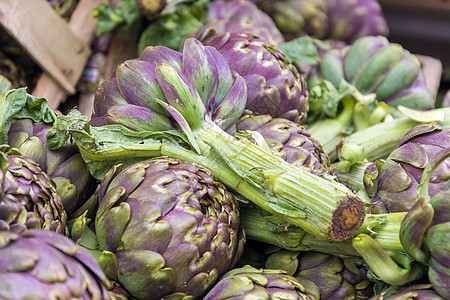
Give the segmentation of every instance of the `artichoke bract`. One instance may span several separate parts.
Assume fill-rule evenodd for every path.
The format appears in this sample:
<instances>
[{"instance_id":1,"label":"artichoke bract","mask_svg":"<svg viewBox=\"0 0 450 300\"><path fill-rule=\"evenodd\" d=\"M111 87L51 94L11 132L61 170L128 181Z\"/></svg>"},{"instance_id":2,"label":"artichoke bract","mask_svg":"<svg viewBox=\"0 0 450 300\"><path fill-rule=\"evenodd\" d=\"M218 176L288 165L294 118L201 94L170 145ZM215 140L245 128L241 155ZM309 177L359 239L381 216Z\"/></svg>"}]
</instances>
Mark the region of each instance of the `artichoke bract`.
<instances>
[{"instance_id":1,"label":"artichoke bract","mask_svg":"<svg viewBox=\"0 0 450 300\"><path fill-rule=\"evenodd\" d=\"M289 120L281 118L273 118L268 115L259 115L245 114L236 125L237 132L244 131L257 132L263 137L265 142L273 154L282 158L287 162L296 166L307 170L314 174L318 175L327 174L333 176L333 173L330 168L330 160L320 144L303 126ZM250 136L249 139L257 144L261 145L261 141L258 140L258 136Z\"/></svg>"},{"instance_id":2,"label":"artichoke bract","mask_svg":"<svg viewBox=\"0 0 450 300\"><path fill-rule=\"evenodd\" d=\"M44 230L29 230L22 232L0 231L0 299L92 299L101 300L110 299L108 292L110 283L101 269L92 258L78 248L72 240L58 233Z\"/></svg>"},{"instance_id":3,"label":"artichoke bract","mask_svg":"<svg viewBox=\"0 0 450 300\"><path fill-rule=\"evenodd\" d=\"M31 159L21 155L17 150L11 149L7 152L4 151L9 148L6 144L0 151L0 159L1 163L0 172L1 197L0 204L0 229L3 230L42 229L54 231L66 234L67 230L66 224L67 218L66 212L64 211L60 196L58 195L54 184L45 172L40 169L37 163Z\"/></svg>"},{"instance_id":4,"label":"artichoke bract","mask_svg":"<svg viewBox=\"0 0 450 300\"><path fill-rule=\"evenodd\" d=\"M230 192L220 183L216 181L211 171L198 165L170 158L160 158L136 163L122 170L120 166L113 167L101 183L99 194L100 205L96 216L95 229L100 249L104 251L98 262L107 268L106 274L111 280L116 280L133 296L139 299L159 299L167 297L200 297L209 289L222 274L231 269L243 250L243 234L240 227L238 204Z\"/></svg>"},{"instance_id":5,"label":"artichoke bract","mask_svg":"<svg viewBox=\"0 0 450 300\"><path fill-rule=\"evenodd\" d=\"M250 266L234 269L226 273L220 280L208 293L202 300L241 299L285 299L302 300L314 299L294 277L287 275L284 271L267 269L257 269Z\"/></svg>"},{"instance_id":6,"label":"artichoke bract","mask_svg":"<svg viewBox=\"0 0 450 300\"><path fill-rule=\"evenodd\" d=\"M265 268L285 270L289 275L295 276L306 289L310 293L315 295L317 299L362 299L367 298L373 295L373 283L368 279L367 274L368 270L364 262L361 258L348 256L341 258L337 256L311 251L301 252L294 252L286 250L279 250L270 254L265 261Z\"/></svg>"},{"instance_id":7,"label":"artichoke bract","mask_svg":"<svg viewBox=\"0 0 450 300\"><path fill-rule=\"evenodd\" d=\"M64 209L69 216L87 200L93 193L97 185L96 181L90 174L82 158L76 145L68 142L62 147L57 150L49 150L46 140L46 135L52 129L52 124L47 124L43 122L35 122L31 119L26 118L24 119L16 119L12 122L8 135L8 143L12 148L17 148L22 155L30 158L38 164L41 170L47 174L55 184L57 193L61 196Z\"/></svg>"},{"instance_id":8,"label":"artichoke bract","mask_svg":"<svg viewBox=\"0 0 450 300\"><path fill-rule=\"evenodd\" d=\"M276 46L269 44L263 40L252 34L224 33L219 33L203 40L204 44L215 48L224 56L232 71L236 72L245 79L248 90L246 108L258 114L268 114L274 117L280 117L288 119L301 124L306 120L306 114L308 107L308 93L305 81L303 77L294 66Z\"/></svg>"},{"instance_id":9,"label":"artichoke bract","mask_svg":"<svg viewBox=\"0 0 450 300\"><path fill-rule=\"evenodd\" d=\"M336 88L340 86L342 78L353 85L363 96L375 92L377 100L385 102L390 105L396 107L400 105L415 109L429 109L434 107L434 95L426 86L418 58L398 44L389 42L387 38L380 36L368 36L359 38L349 45L341 49L332 49L323 53L320 63L316 65L310 73L308 79L308 87L312 88L322 80L330 81Z\"/></svg>"},{"instance_id":10,"label":"artichoke bract","mask_svg":"<svg viewBox=\"0 0 450 300\"><path fill-rule=\"evenodd\" d=\"M262 11L254 4L246 0L234 0L230 1L215 1L211 3L208 9L207 21L195 35L199 40L203 40L207 36L217 33L223 32L238 33L246 33L253 34L265 40L271 44L278 44L284 42L284 38L271 18L266 13Z\"/></svg>"},{"instance_id":11,"label":"artichoke bract","mask_svg":"<svg viewBox=\"0 0 450 300\"><path fill-rule=\"evenodd\" d=\"M420 182L425 166L432 157L441 150L450 147L450 130L433 123L422 124L415 126L405 133L395 150L383 161L378 161L373 163L366 169L365 174L366 179L365 184L366 190L375 205L371 207L371 211L391 212L408 211L416 200L417 196L417 188ZM448 159L434 171L432 179L429 185L428 193L432 197L445 188L450 178L450 160Z\"/></svg>"}]
</instances>

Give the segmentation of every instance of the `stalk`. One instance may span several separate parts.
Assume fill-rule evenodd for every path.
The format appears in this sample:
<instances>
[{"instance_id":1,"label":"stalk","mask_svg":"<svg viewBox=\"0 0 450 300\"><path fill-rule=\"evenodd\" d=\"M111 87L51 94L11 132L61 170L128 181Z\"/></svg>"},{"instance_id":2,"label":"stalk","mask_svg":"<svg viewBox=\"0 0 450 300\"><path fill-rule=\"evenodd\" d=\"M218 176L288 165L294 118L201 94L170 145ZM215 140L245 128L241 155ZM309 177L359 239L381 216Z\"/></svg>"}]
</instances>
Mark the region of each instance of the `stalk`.
<instances>
[{"instance_id":1,"label":"stalk","mask_svg":"<svg viewBox=\"0 0 450 300\"><path fill-rule=\"evenodd\" d=\"M350 189L354 191L359 191L365 189L363 182L363 179L365 170L370 163L371 162L358 162L352 165L349 172L343 172L340 166L343 162L337 162L332 164L331 165L331 169L337 177L338 181L346 186Z\"/></svg>"},{"instance_id":2,"label":"stalk","mask_svg":"<svg viewBox=\"0 0 450 300\"><path fill-rule=\"evenodd\" d=\"M414 112L414 115L397 119L387 122L379 123L360 131L354 133L343 139L338 148L347 143L352 143L357 145L364 149L367 161L372 161L387 157L397 146L399 141L408 130L422 122L431 122L434 118L443 128L450 128L450 108L443 108L424 112ZM327 152L332 161L338 158L338 149L334 148L329 152ZM441 118L435 118L435 115L441 116ZM408 114L412 114L409 110Z\"/></svg>"},{"instance_id":3,"label":"stalk","mask_svg":"<svg viewBox=\"0 0 450 300\"><path fill-rule=\"evenodd\" d=\"M363 221L364 215L364 203L351 191L340 183L310 173L294 166L277 157L272 155L255 145L244 140L239 140L226 134L219 128L213 124L207 123L197 132L198 138L211 147L223 158L230 167L243 178L266 190L277 197L278 201L263 204L270 207L279 216L287 221L286 216L296 217L289 222L302 228L306 231L328 241L341 241L352 237ZM262 207L260 202L254 203Z\"/></svg>"},{"instance_id":4,"label":"stalk","mask_svg":"<svg viewBox=\"0 0 450 300\"><path fill-rule=\"evenodd\" d=\"M273 223L274 220L263 216L258 209L243 205L241 208L241 223L246 233L247 238L258 241L275 245L291 251L313 251L325 253L333 255L340 255L361 256L352 245L352 241L348 240L335 243L332 243L318 239L314 235L307 233L298 227L283 223ZM400 253L406 253L399 239L399 232L402 221L407 212L383 214L382 215L370 214L366 215L363 223L359 230L355 233L355 237L361 234L370 235L381 248L389 254Z\"/></svg>"},{"instance_id":5,"label":"stalk","mask_svg":"<svg viewBox=\"0 0 450 300\"><path fill-rule=\"evenodd\" d=\"M324 150L327 154L335 151L336 147L342 138L346 136L344 132L346 127L351 123L353 119L353 115L355 104L355 100L349 96L345 96L341 101L343 106L342 110L338 116L334 118L328 118L321 120L316 121L307 128L310 134L319 141L322 146ZM331 160L336 159L330 157Z\"/></svg>"},{"instance_id":6,"label":"stalk","mask_svg":"<svg viewBox=\"0 0 450 300\"><path fill-rule=\"evenodd\" d=\"M130 132L118 125L95 128L90 128L90 135L82 130L74 130L70 133L76 142L84 159L88 165L92 174L98 179L102 179L109 167L117 163L130 163L144 159L161 156L167 156L199 164L209 168L215 174L216 178L228 187L267 211L281 217L287 222L300 226L307 227L307 231L324 240L333 240L330 236L330 230L319 222L326 222L334 216L332 208L336 209L337 204L325 207L316 201L313 208L318 207L321 218L304 218L305 213L316 213L309 208L298 209L292 206L284 209L282 200L268 193L267 190L238 174L224 162L213 148L204 149L206 145L202 145L203 155L198 154L175 143L161 141L147 138L142 134ZM315 188L319 188L314 182L317 178L306 172ZM320 179L323 185L327 186L328 180ZM341 212L346 208L345 203L339 207ZM354 199L360 206L364 207L363 202ZM295 192L296 187L292 186L287 188ZM257 147L253 147L257 152L262 151ZM353 232L357 230L360 224L356 225ZM134 161L126 161L131 157ZM353 209L349 207L350 215ZM333 190L325 191L330 194ZM346 188L340 187L344 192ZM320 188L318 195L320 201ZM120 132L121 138L117 138Z\"/></svg>"}]
</instances>

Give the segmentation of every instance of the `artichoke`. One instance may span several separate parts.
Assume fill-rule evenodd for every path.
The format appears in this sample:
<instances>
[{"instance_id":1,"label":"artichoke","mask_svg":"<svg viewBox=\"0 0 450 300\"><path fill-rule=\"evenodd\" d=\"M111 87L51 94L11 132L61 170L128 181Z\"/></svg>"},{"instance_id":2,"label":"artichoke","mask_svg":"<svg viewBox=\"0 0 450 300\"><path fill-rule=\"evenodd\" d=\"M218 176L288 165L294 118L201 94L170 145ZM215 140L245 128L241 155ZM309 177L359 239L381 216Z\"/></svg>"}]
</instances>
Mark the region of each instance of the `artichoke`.
<instances>
[{"instance_id":1,"label":"artichoke","mask_svg":"<svg viewBox=\"0 0 450 300\"><path fill-rule=\"evenodd\" d=\"M301 168L304 168L314 174L319 175L327 174L334 175L330 168L330 160L327 155L323 150L319 142L313 137L309 133L303 126L289 120L281 118L273 118L268 115L255 115L247 114L242 117L236 125L237 132L244 131L257 132L263 137L265 142L273 154L280 157L289 163ZM256 137L249 137L253 141L258 144L262 144Z\"/></svg>"},{"instance_id":2,"label":"artichoke","mask_svg":"<svg viewBox=\"0 0 450 300\"><path fill-rule=\"evenodd\" d=\"M327 0L328 30L326 38L334 40L341 40L347 43L351 43L360 38L366 36L387 36L389 30L380 5L377 0L343 0Z\"/></svg>"},{"instance_id":3,"label":"artichoke","mask_svg":"<svg viewBox=\"0 0 450 300\"><path fill-rule=\"evenodd\" d=\"M263 0L258 3L258 6L270 16L288 41L296 37L308 35L320 39L325 39L327 36L329 24L327 13L327 0L279 0L275 1L271 0Z\"/></svg>"},{"instance_id":4,"label":"artichoke","mask_svg":"<svg viewBox=\"0 0 450 300\"><path fill-rule=\"evenodd\" d=\"M241 254L243 243L243 234L240 228L238 206L237 202L221 183L216 181L210 170L195 164L169 158L160 158L136 163L122 170L121 166L113 167L101 183L99 191L100 204L95 221L95 230L100 249L104 251L98 262L106 268L105 273L111 280L116 280L133 296L139 299L159 299L167 297L200 297L214 284L218 277L230 269Z\"/></svg>"},{"instance_id":5,"label":"artichoke","mask_svg":"<svg viewBox=\"0 0 450 300\"><path fill-rule=\"evenodd\" d=\"M88 124L70 116L60 116L61 128L57 130L61 135L54 135L55 145L71 136L78 146L94 177L101 179L111 166L118 163L129 164L148 157L167 156L208 166L222 183L269 212L274 213L324 240L339 241L351 238L364 220L364 203L350 190L337 182L312 174L293 165L249 142L230 135L243 111L247 97L245 81L241 76L233 75L224 57L213 47L205 46L197 40L191 38L186 40L182 54L161 46L148 47L139 58L129 60L119 65L111 79L104 82L95 95L93 118Z\"/></svg>"},{"instance_id":6,"label":"artichoke","mask_svg":"<svg viewBox=\"0 0 450 300\"><path fill-rule=\"evenodd\" d=\"M450 147L450 130L433 123L422 124L415 126L405 133L395 150L383 161L377 161L368 166L365 172L365 184L366 190L375 205L371 207L372 212L393 212L408 211L416 200L417 196L417 188L421 180L424 168L430 159L441 150ZM430 183L428 193L432 197L444 189L450 178L450 160L447 160L436 169Z\"/></svg>"},{"instance_id":7,"label":"artichoke","mask_svg":"<svg viewBox=\"0 0 450 300\"><path fill-rule=\"evenodd\" d=\"M220 280L208 293L202 300L241 299L268 299L266 300L285 299L302 300L314 299L297 280L293 277L280 270L261 269L257 269L250 266L234 269L226 273Z\"/></svg>"},{"instance_id":8,"label":"artichoke","mask_svg":"<svg viewBox=\"0 0 450 300\"><path fill-rule=\"evenodd\" d=\"M1 194L0 207L0 229L17 231L24 228L31 229L42 229L54 231L61 233L66 233L67 229L66 225L67 217L65 210L64 212L60 196L57 193L54 184L45 172L40 169L37 163L31 159L21 155L15 148L5 152L8 146L4 145L1 150L0 155L1 164L0 173Z\"/></svg>"},{"instance_id":9,"label":"artichoke","mask_svg":"<svg viewBox=\"0 0 450 300\"><path fill-rule=\"evenodd\" d=\"M411 300L446 300L443 298L432 288L430 284L416 284L410 286L399 292L386 296L385 297L386 292L383 292L370 298L369 300L406 300L404 299Z\"/></svg>"},{"instance_id":10,"label":"artichoke","mask_svg":"<svg viewBox=\"0 0 450 300\"><path fill-rule=\"evenodd\" d=\"M227 32L234 33L240 33L253 34L257 36L271 44L278 44L284 42L284 38L270 17L266 13L262 11L254 4L246 0L240 0L224 1L213 1L208 8L207 21L195 35L200 41L215 33Z\"/></svg>"},{"instance_id":11,"label":"artichoke","mask_svg":"<svg viewBox=\"0 0 450 300\"><path fill-rule=\"evenodd\" d=\"M280 50L254 35L250 34L226 33L221 33L210 37L203 41L205 45L212 46L216 48L225 58L232 70L240 75L245 79L248 89L246 108L258 114L268 114L274 117L279 117L288 119L301 124L306 120L306 113L308 106L308 93L304 79L293 65Z\"/></svg>"},{"instance_id":12,"label":"artichoke","mask_svg":"<svg viewBox=\"0 0 450 300\"><path fill-rule=\"evenodd\" d=\"M448 240L450 237L450 191L448 181L444 189L430 198L429 192L431 181L435 175L435 171L450 158L450 147L446 147L434 155L427 163L424 169L420 183L417 189L418 198L409 211L402 222L400 230L400 240L409 254L416 259L423 262L427 262L429 266L428 273L428 277L433 287L440 295L446 299L450 298L450 266L447 261L450 255L450 247Z\"/></svg>"},{"instance_id":13,"label":"artichoke","mask_svg":"<svg viewBox=\"0 0 450 300\"><path fill-rule=\"evenodd\" d=\"M100 268L93 259L79 249L69 238L54 232L42 230L29 230L22 232L0 231L0 299L96 299L101 300L110 299L108 292L110 283Z\"/></svg>"},{"instance_id":14,"label":"artichoke","mask_svg":"<svg viewBox=\"0 0 450 300\"><path fill-rule=\"evenodd\" d=\"M21 154L30 158L37 163L42 171L46 173L55 184L57 193L61 196L64 209L69 216L77 209L84 204L87 200L94 192L97 184L87 168L76 145L68 142L62 147L55 151L49 149L46 140L46 136L52 127L52 124L47 124L43 122L35 122L31 119L26 118L22 119L15 119L12 123L8 135L8 144L12 147L17 148Z\"/></svg>"},{"instance_id":15,"label":"artichoke","mask_svg":"<svg viewBox=\"0 0 450 300\"><path fill-rule=\"evenodd\" d=\"M373 283L368 279L367 274L368 270L362 258L349 256L341 258L337 256L312 251L302 252L294 252L286 250L279 250L269 254L265 261L265 268L272 269L278 269L286 271L288 274L294 276L306 288L308 292L315 295L316 299L362 299L367 298L373 295Z\"/></svg>"},{"instance_id":16,"label":"artichoke","mask_svg":"<svg viewBox=\"0 0 450 300\"><path fill-rule=\"evenodd\" d=\"M352 85L364 96L375 92L377 100L385 102L390 105L396 107L400 105L416 109L429 109L434 107L434 98L433 94L426 85L417 57L412 54L398 44L392 43L382 36L360 37L351 44L341 49L332 49L323 53L321 60L310 73L308 79L308 85L310 90L321 81L326 80L332 83L335 87L340 87L342 78Z\"/></svg>"}]
</instances>

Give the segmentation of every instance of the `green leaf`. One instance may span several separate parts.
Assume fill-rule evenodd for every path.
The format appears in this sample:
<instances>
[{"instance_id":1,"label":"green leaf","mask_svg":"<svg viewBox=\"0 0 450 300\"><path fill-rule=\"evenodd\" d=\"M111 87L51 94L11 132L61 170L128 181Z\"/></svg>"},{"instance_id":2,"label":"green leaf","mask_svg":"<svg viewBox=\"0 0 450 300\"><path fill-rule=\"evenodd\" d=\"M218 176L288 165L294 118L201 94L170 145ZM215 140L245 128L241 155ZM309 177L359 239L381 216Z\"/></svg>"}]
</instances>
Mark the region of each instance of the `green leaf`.
<instances>
[{"instance_id":1,"label":"green leaf","mask_svg":"<svg viewBox=\"0 0 450 300\"><path fill-rule=\"evenodd\" d=\"M109 32L111 32L118 28L126 29L138 20L141 15L142 15L137 4L136 0L123 0L116 8L112 8L109 3L102 3L92 11L92 15L96 18L96 25L95 29L97 37Z\"/></svg>"},{"instance_id":2,"label":"green leaf","mask_svg":"<svg viewBox=\"0 0 450 300\"><path fill-rule=\"evenodd\" d=\"M316 65L319 61L318 48L329 49L329 46L324 42L307 36L303 37L300 37L284 43L277 45L278 49L282 51L285 55L291 62L295 62L311 64Z\"/></svg>"},{"instance_id":3,"label":"green leaf","mask_svg":"<svg viewBox=\"0 0 450 300\"><path fill-rule=\"evenodd\" d=\"M201 28L203 24L197 17L192 14L186 6L181 5L174 13L169 14L159 17L146 28L142 33L138 42L138 53L142 53L147 46L154 46L159 45L167 47L177 51L179 51L185 39L190 36Z\"/></svg>"},{"instance_id":4,"label":"green leaf","mask_svg":"<svg viewBox=\"0 0 450 300\"><path fill-rule=\"evenodd\" d=\"M48 101L44 98L32 96L26 93L26 87L7 91L0 95L0 144L4 144L8 142L8 134L12 121L16 118L29 118L36 122L41 122L50 123L54 121L55 117L55 113L48 107Z\"/></svg>"}]
</instances>

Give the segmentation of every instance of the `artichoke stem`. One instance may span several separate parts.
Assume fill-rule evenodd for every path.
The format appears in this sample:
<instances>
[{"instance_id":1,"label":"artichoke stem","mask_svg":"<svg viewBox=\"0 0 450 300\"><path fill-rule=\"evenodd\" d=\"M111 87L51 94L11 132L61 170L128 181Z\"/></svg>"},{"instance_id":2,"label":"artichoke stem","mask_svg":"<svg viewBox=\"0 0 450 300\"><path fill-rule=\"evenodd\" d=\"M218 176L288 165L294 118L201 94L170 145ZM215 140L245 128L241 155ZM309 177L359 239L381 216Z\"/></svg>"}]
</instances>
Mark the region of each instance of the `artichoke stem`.
<instances>
[{"instance_id":1,"label":"artichoke stem","mask_svg":"<svg viewBox=\"0 0 450 300\"><path fill-rule=\"evenodd\" d=\"M274 196L272 202L255 201L254 197L248 197L252 202L289 222L302 228L306 231L324 240L336 242L351 238L359 228L363 221L365 213L364 203L351 191L343 185L294 166L260 148L252 143L232 137L213 124L209 124L197 132L198 138L215 150L223 159L245 182L249 182Z\"/></svg>"}]
</instances>

